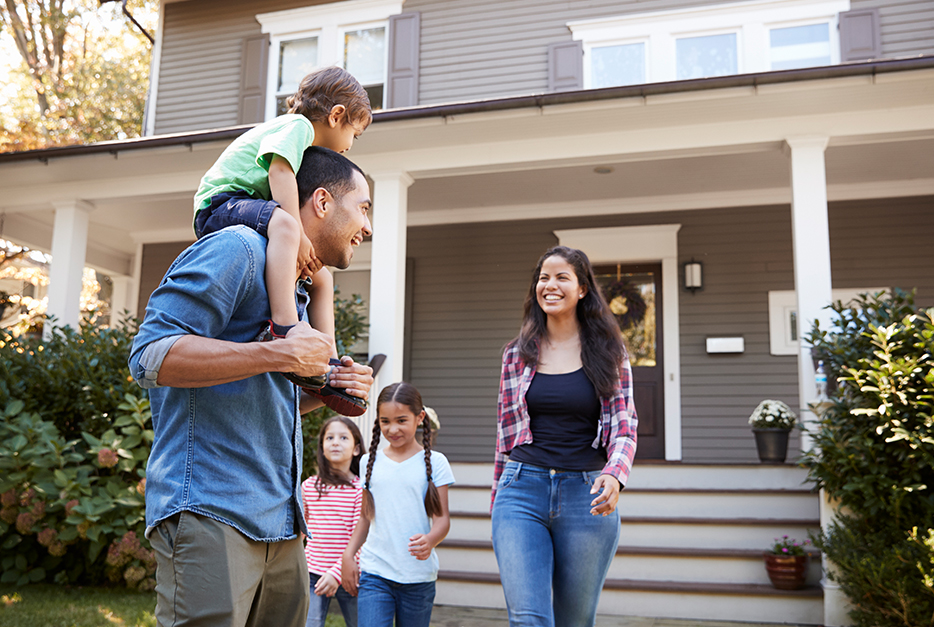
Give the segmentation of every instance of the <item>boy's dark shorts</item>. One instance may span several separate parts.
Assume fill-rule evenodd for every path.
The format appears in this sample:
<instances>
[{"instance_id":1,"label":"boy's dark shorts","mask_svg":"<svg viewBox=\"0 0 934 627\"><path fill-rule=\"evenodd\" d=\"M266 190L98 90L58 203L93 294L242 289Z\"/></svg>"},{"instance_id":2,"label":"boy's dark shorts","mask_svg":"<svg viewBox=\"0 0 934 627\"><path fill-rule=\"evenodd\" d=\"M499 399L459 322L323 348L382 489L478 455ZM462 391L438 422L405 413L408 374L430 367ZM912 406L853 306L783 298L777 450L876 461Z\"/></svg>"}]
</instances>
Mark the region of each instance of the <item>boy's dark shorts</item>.
<instances>
[{"instance_id":1,"label":"boy's dark shorts","mask_svg":"<svg viewBox=\"0 0 934 627\"><path fill-rule=\"evenodd\" d=\"M262 236L267 237L267 228L274 210L279 207L279 203L251 197L244 192L226 192L211 197L211 204L196 215L195 222L195 231L198 238L230 226L239 225L244 225L256 231Z\"/></svg>"}]
</instances>

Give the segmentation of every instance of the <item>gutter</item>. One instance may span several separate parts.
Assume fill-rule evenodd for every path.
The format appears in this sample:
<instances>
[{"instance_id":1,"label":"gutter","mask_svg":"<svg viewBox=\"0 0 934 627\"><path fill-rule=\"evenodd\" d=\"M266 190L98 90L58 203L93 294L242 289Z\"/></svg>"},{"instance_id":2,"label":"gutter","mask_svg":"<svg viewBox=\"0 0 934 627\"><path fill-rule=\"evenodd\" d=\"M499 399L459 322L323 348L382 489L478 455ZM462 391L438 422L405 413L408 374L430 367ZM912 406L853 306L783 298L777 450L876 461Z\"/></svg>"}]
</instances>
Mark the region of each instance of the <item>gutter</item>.
<instances>
[{"instance_id":1,"label":"gutter","mask_svg":"<svg viewBox=\"0 0 934 627\"><path fill-rule=\"evenodd\" d=\"M373 123L378 123L527 108L539 108L545 106L720 89L840 78L854 76L873 76L886 73L934 69L934 55L910 58L872 61L839 65L646 84L500 98L485 100L374 111ZM54 158L107 153L116 154L122 151L172 146L191 146L195 144L222 141L231 141L255 125L243 125L219 129L24 151L0 153L0 164L34 160L45 163Z\"/></svg>"}]
</instances>

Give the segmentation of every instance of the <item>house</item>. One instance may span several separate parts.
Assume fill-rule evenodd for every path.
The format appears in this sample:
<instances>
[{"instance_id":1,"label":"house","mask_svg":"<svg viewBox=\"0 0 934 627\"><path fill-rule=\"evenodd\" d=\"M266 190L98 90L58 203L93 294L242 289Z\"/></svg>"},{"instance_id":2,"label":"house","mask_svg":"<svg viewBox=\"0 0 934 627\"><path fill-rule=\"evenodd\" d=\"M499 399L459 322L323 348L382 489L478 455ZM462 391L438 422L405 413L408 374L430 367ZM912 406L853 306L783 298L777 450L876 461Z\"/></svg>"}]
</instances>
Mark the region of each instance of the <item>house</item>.
<instances>
[{"instance_id":1,"label":"house","mask_svg":"<svg viewBox=\"0 0 934 627\"><path fill-rule=\"evenodd\" d=\"M918 305L934 306L934 0L594 0L589 2L497 0L347 0L325 4L296 0L162 0L144 139L0 155L0 205L6 238L53 253L49 308L63 320L76 320L81 267L88 264L113 279L113 309L139 311L173 257L191 241L191 198L201 175L244 126L274 116L299 77L318 64L345 63L383 109L349 154L374 182L373 236L336 280L343 293L364 293L370 307L369 354L387 354L379 385L403 378L415 383L442 419L438 445L454 462L461 485L451 537L443 547L439 602L502 607L485 513L494 435L500 349L517 333L523 300L536 259L558 242L585 250L608 284L625 277L638 288L654 318L643 325L635 371L640 444L636 470L620 502L625 524L620 550L601 602L601 613L838 625L847 621L840 591L813 566L810 587L794 594L769 589L757 554L779 533L802 533L828 521L833 512L803 484L800 468L760 466L746 418L762 398L782 398L807 419L816 393L810 351L798 341L813 320L828 321L827 302L867 290L916 287ZM808 443L793 439L791 458Z\"/></svg>"}]
</instances>

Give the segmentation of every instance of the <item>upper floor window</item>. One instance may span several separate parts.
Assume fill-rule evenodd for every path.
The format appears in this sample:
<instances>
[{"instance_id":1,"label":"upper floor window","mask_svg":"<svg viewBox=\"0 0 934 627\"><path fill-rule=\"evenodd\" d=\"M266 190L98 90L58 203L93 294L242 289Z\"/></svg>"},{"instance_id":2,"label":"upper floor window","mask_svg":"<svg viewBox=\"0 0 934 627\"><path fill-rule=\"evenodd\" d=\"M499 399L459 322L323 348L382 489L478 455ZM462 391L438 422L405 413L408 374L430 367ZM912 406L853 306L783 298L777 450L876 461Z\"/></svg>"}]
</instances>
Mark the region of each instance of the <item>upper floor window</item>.
<instances>
[{"instance_id":1,"label":"upper floor window","mask_svg":"<svg viewBox=\"0 0 934 627\"><path fill-rule=\"evenodd\" d=\"M336 65L346 69L357 78L367 91L373 109L381 109L384 105L387 64L387 23L389 16L401 13L402 0L348 0L345 1L257 15L263 32L270 35L270 51L266 113L266 118L270 119L287 111L286 99L296 91L302 78L316 68Z\"/></svg>"},{"instance_id":2,"label":"upper floor window","mask_svg":"<svg viewBox=\"0 0 934 627\"><path fill-rule=\"evenodd\" d=\"M850 0L755 0L742 2L573 22L568 24L575 40L582 41L584 49L584 88L593 88L709 77L836 64L840 62L839 39L837 28L838 13L849 10Z\"/></svg>"}]
</instances>

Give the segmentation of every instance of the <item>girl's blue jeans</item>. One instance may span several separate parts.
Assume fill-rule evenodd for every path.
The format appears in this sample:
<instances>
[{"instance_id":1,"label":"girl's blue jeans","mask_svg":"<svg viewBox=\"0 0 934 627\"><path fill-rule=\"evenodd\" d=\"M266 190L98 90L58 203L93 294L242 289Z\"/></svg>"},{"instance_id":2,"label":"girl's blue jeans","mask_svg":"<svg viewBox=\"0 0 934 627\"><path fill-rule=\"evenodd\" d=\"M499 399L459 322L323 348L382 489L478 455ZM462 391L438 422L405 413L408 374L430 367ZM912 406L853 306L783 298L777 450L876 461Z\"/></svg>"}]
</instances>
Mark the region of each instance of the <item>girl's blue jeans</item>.
<instances>
[{"instance_id":1,"label":"girl's blue jeans","mask_svg":"<svg viewBox=\"0 0 934 627\"><path fill-rule=\"evenodd\" d=\"M395 618L395 627L429 627L435 594L435 581L406 584L397 583L370 573L361 572L358 589L358 619L360 627L392 627Z\"/></svg>"},{"instance_id":2,"label":"girl's blue jeans","mask_svg":"<svg viewBox=\"0 0 934 627\"><path fill-rule=\"evenodd\" d=\"M310 580L310 600L308 616L306 622L306 627L324 627L331 600L336 597L340 607L343 618L347 627L357 627L357 597L351 595L339 585L335 597L319 596L315 594L315 587L321 575L309 572Z\"/></svg>"},{"instance_id":3,"label":"girl's blue jeans","mask_svg":"<svg viewBox=\"0 0 934 627\"><path fill-rule=\"evenodd\" d=\"M619 540L620 520L618 509L606 517L591 515L591 502L596 496L589 492L600 472L563 471L510 461L505 468L499 482L492 513L493 543L508 610L510 627L585 627L594 625L599 596Z\"/></svg>"}]
</instances>

